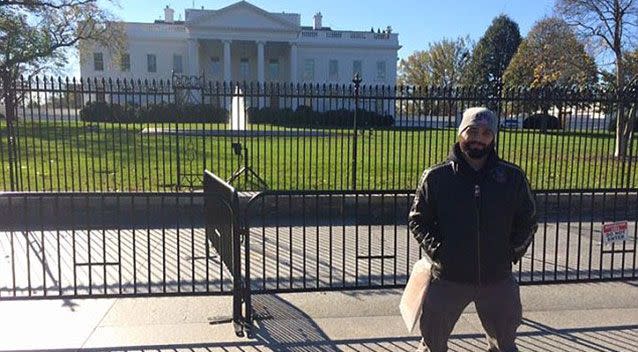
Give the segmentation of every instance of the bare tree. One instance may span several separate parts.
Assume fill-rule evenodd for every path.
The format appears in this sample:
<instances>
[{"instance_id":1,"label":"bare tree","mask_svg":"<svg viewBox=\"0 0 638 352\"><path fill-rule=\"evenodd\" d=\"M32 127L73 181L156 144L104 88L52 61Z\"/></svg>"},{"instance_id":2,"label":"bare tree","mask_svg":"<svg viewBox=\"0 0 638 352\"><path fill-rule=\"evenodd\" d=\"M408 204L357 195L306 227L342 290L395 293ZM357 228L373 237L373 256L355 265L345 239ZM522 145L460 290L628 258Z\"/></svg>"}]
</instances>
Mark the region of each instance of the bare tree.
<instances>
[{"instance_id":1,"label":"bare tree","mask_svg":"<svg viewBox=\"0 0 638 352\"><path fill-rule=\"evenodd\" d=\"M613 54L615 67L615 88L618 92L619 102L623 97L627 81L625 73L625 61L623 57L635 34L635 30L638 25L638 5L636 0L557 0L556 8L568 24L575 28L579 34L585 37L598 39L602 44L602 48ZM623 104L619 103L616 112L616 139L614 157L623 157L627 155L633 131L633 124L634 114L632 110L625 109Z\"/></svg>"}]
</instances>

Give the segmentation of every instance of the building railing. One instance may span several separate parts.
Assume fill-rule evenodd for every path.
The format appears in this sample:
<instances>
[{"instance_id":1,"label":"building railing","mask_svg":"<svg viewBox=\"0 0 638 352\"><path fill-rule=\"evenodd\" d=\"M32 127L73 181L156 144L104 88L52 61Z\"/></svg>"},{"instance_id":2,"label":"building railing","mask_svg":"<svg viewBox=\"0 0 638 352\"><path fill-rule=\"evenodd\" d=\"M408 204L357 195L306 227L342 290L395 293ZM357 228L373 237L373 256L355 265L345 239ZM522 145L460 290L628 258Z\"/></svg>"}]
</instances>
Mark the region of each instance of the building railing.
<instances>
[{"instance_id":1,"label":"building railing","mask_svg":"<svg viewBox=\"0 0 638 352\"><path fill-rule=\"evenodd\" d=\"M364 40L389 40L393 39L396 40L397 36L396 34L386 33L365 32L355 31L315 31L305 30L301 32L301 37L306 38L323 38L339 40L347 39Z\"/></svg>"}]
</instances>

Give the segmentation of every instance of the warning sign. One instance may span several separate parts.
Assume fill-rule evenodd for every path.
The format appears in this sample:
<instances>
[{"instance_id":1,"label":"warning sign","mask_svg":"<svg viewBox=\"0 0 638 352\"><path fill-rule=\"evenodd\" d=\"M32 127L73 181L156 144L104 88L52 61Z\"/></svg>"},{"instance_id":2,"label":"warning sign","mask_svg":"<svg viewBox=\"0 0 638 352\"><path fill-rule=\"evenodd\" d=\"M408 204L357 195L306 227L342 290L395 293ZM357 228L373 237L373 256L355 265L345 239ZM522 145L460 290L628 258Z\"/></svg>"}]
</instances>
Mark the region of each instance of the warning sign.
<instances>
[{"instance_id":1,"label":"warning sign","mask_svg":"<svg viewBox=\"0 0 638 352\"><path fill-rule=\"evenodd\" d=\"M628 225L627 221L622 221L624 222L619 222L604 224L602 233L603 239L603 244L608 245L606 244L621 242L629 240L628 229Z\"/></svg>"}]
</instances>

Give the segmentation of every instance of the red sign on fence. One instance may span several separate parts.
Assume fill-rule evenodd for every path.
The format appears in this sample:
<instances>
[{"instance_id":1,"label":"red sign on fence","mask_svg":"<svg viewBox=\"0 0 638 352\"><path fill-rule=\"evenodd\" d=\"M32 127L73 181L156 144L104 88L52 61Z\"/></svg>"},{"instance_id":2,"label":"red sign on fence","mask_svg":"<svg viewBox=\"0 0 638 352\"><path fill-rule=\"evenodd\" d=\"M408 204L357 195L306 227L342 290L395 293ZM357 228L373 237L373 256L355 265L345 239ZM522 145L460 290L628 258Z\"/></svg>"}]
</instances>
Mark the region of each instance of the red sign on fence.
<instances>
[{"instance_id":1,"label":"red sign on fence","mask_svg":"<svg viewBox=\"0 0 638 352\"><path fill-rule=\"evenodd\" d=\"M621 242L629 240L628 229L628 225L627 221L621 221L623 222L618 222L606 224L603 225L603 229L602 233L603 239L603 244L607 244L612 243Z\"/></svg>"}]
</instances>

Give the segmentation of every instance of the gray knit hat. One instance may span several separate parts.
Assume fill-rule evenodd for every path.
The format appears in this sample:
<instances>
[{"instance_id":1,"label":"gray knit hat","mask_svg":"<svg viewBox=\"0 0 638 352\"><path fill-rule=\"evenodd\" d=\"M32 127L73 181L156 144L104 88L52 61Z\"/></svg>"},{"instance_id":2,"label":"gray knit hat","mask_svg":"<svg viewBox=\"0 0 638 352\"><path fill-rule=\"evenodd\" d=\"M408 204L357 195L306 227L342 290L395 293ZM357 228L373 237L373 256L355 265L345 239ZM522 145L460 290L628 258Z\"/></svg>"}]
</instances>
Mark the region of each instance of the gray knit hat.
<instances>
[{"instance_id":1,"label":"gray knit hat","mask_svg":"<svg viewBox=\"0 0 638 352\"><path fill-rule=\"evenodd\" d=\"M488 109L484 107L472 107L464 111L462 120L460 124L458 129L457 136L461 134L465 129L471 126L483 126L487 128L496 136L498 131L498 120L494 113Z\"/></svg>"}]
</instances>

